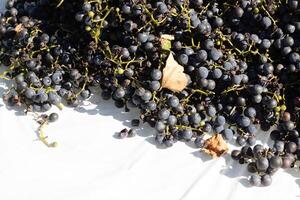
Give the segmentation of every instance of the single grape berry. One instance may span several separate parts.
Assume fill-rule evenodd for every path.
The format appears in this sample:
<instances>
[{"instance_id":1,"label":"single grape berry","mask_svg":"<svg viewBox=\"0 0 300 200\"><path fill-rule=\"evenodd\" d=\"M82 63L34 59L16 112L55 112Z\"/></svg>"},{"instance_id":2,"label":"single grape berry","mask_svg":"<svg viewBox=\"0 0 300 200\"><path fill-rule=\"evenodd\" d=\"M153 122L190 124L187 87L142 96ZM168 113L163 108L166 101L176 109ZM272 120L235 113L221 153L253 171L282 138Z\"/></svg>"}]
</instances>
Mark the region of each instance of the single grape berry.
<instances>
[{"instance_id":1,"label":"single grape berry","mask_svg":"<svg viewBox=\"0 0 300 200\"><path fill-rule=\"evenodd\" d=\"M59 116L57 113L52 113L50 114L48 120L49 118L49 122L54 122L58 120Z\"/></svg>"}]
</instances>

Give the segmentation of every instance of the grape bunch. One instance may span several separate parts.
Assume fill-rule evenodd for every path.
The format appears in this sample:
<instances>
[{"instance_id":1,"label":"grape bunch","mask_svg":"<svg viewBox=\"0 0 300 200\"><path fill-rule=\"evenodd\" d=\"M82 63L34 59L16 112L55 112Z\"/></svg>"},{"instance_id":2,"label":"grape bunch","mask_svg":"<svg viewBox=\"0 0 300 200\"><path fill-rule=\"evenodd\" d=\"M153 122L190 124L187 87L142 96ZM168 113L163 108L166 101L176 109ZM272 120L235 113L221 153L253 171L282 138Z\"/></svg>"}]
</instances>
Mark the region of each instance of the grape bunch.
<instances>
[{"instance_id":1,"label":"grape bunch","mask_svg":"<svg viewBox=\"0 0 300 200\"><path fill-rule=\"evenodd\" d=\"M76 1L68 0L53 1L47 0L8 0L5 12L0 14L0 61L6 68L0 77L15 81L3 98L10 106L18 106L24 108L26 112L45 112L56 106L62 109L64 104L75 107L79 106L92 95L92 88L101 88L101 97L105 100L113 99L114 105L127 111L136 106L140 111L139 119L132 120L132 129L119 132L120 138L134 136L141 120L156 129L155 139L158 145L169 147L178 141L193 142L197 148L205 149L206 136L219 133L226 142L234 141L241 149L231 151L232 158L242 164L247 164L249 172L253 173L249 180L252 185L270 185L272 180L271 176L280 168L292 168L300 157L299 121L300 95L300 54L300 6L297 0L278 1L268 0L211 0L124 0L80 0ZM274 145L266 146L257 143L256 134L267 134L259 130L270 132ZM175 65L184 71L176 77L167 74L168 61L171 55L176 59L170 66L175 70ZM176 80L183 77L186 82L183 89L176 86ZM172 80L174 85L166 87L166 80Z\"/></svg>"}]
</instances>

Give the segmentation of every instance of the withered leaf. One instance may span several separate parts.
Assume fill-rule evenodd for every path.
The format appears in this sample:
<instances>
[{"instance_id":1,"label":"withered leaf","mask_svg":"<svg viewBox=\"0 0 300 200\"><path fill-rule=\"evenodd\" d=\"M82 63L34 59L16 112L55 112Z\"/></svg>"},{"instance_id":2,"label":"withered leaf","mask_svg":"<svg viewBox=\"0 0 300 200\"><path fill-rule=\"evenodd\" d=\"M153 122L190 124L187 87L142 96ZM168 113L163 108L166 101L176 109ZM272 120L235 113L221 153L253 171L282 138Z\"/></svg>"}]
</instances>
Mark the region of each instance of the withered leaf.
<instances>
[{"instance_id":1,"label":"withered leaf","mask_svg":"<svg viewBox=\"0 0 300 200\"><path fill-rule=\"evenodd\" d=\"M18 33L22 31L23 29L23 25L22 24L18 24L15 28L15 31Z\"/></svg>"},{"instance_id":2,"label":"withered leaf","mask_svg":"<svg viewBox=\"0 0 300 200\"><path fill-rule=\"evenodd\" d=\"M171 40L170 41L175 39L176 38L172 35L166 34L162 34L161 37L161 39Z\"/></svg>"},{"instance_id":3,"label":"withered leaf","mask_svg":"<svg viewBox=\"0 0 300 200\"><path fill-rule=\"evenodd\" d=\"M219 157L224 154L228 151L228 147L226 143L221 135L222 134L216 134L209 138L205 141L203 151L208 154L215 158Z\"/></svg>"},{"instance_id":4,"label":"withered leaf","mask_svg":"<svg viewBox=\"0 0 300 200\"><path fill-rule=\"evenodd\" d=\"M171 51L167 59L165 68L163 70L162 84L162 88L166 88L174 92L179 92L183 90L187 85L188 84L188 80L187 76L184 72L184 67L177 63L177 62L174 58L172 53Z\"/></svg>"},{"instance_id":5,"label":"withered leaf","mask_svg":"<svg viewBox=\"0 0 300 200\"><path fill-rule=\"evenodd\" d=\"M171 41L175 39L176 38L172 35L165 34L161 35L160 40L161 46L163 50L170 50L172 46L171 43Z\"/></svg>"}]
</instances>

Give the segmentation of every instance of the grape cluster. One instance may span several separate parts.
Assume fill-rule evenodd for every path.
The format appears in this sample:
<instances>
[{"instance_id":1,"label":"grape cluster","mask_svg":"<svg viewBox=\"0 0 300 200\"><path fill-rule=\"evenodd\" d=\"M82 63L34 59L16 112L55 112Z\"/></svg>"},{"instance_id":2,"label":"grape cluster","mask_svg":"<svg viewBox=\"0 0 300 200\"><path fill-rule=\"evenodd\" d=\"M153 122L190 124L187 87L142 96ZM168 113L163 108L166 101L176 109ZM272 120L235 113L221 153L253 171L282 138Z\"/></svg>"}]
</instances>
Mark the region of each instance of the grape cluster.
<instances>
[{"instance_id":1,"label":"grape cluster","mask_svg":"<svg viewBox=\"0 0 300 200\"><path fill-rule=\"evenodd\" d=\"M8 0L5 12L0 14L0 62L8 67L0 76L6 79L12 79L15 83L3 97L9 105L23 106L27 111L42 112L50 110L52 105L62 108L64 102L75 107L91 96L91 87L100 87L102 99L113 99L116 106L128 111L133 107L138 107L140 111L140 119L156 129L157 133L155 139L158 145L171 146L177 141L194 142L199 149L204 147L206 134L219 133L228 142L234 140L242 149L232 151L232 158L248 166L248 170L253 174L249 180L252 185L270 185L271 175L280 167L285 168L294 167L296 161L300 159L299 119L300 97L300 83L298 79L300 75L300 57L299 53L300 41L300 6L297 0L278 1L268 0L211 0L155 0L80 0L76 1L66 0L57 1L43 0ZM175 59L183 68L189 84L181 91L174 91L163 87L162 83L167 58L172 53ZM256 143L256 135L259 130L272 131L271 137L274 141L274 146L266 147ZM129 130L125 129L118 134L122 138L135 135L135 128ZM133 128L140 125L139 119L133 119L132 123ZM167 35L169 38L166 43L162 42Z\"/></svg>"}]
</instances>

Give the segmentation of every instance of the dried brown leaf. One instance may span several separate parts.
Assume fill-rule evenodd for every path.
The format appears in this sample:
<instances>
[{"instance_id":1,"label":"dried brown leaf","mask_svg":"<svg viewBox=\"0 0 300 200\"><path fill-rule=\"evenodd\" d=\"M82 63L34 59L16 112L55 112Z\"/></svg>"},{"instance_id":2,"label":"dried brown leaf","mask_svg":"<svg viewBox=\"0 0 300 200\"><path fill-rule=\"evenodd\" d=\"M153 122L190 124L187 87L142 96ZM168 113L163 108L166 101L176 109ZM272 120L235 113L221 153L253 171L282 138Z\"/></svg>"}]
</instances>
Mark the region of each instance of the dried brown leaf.
<instances>
[{"instance_id":1,"label":"dried brown leaf","mask_svg":"<svg viewBox=\"0 0 300 200\"><path fill-rule=\"evenodd\" d=\"M179 92L183 90L187 85L188 84L188 80L187 76L184 72L184 67L177 63L177 62L174 58L172 53L170 51L170 53L166 62L166 65L164 69L163 69L162 88L166 88L174 92Z\"/></svg>"},{"instance_id":2,"label":"dried brown leaf","mask_svg":"<svg viewBox=\"0 0 300 200\"><path fill-rule=\"evenodd\" d=\"M18 33L22 31L23 29L23 25L22 24L18 24L15 28L15 31Z\"/></svg>"},{"instance_id":3,"label":"dried brown leaf","mask_svg":"<svg viewBox=\"0 0 300 200\"><path fill-rule=\"evenodd\" d=\"M216 134L214 135L205 141L204 147L203 150L204 152L210 155L214 158L220 157L220 156L224 154L228 151L228 147L226 143L221 135L222 134Z\"/></svg>"}]
</instances>

